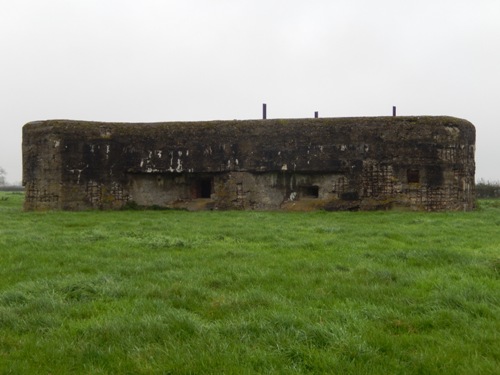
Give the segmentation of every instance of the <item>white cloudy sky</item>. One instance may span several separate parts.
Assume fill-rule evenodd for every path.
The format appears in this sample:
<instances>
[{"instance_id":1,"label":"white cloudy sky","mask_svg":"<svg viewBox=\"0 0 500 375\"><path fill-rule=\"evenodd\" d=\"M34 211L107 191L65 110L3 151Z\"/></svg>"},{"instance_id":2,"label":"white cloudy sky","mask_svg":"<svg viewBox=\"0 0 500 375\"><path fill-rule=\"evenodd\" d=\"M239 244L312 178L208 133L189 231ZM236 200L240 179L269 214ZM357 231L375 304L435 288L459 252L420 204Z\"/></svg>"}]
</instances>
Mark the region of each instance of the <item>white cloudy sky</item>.
<instances>
[{"instance_id":1,"label":"white cloudy sky","mask_svg":"<svg viewBox=\"0 0 500 375\"><path fill-rule=\"evenodd\" d=\"M162 0L0 0L0 164L7 172L7 180L12 183L22 180L21 128L28 121L58 118L134 122L260 118L262 102L268 103L268 117L312 117L315 110L325 117L390 115L395 104L399 115L447 115L464 118L475 124L477 131L477 178L500 181L500 0Z\"/></svg>"}]
</instances>

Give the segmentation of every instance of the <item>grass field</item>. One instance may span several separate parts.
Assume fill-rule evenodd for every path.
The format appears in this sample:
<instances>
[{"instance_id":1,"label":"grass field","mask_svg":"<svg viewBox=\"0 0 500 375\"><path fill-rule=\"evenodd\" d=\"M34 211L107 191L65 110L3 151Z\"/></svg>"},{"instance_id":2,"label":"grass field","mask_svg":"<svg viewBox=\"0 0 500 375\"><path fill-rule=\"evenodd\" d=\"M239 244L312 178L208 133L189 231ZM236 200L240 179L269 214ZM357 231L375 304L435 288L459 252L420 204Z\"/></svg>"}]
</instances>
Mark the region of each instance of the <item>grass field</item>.
<instances>
[{"instance_id":1,"label":"grass field","mask_svg":"<svg viewBox=\"0 0 500 375\"><path fill-rule=\"evenodd\" d=\"M327 213L132 211L106 212L21 212L23 194L2 192L0 198L0 374L219 374L288 373L375 374L499 374L500 368L500 201L480 201L480 210L468 213L350 212Z\"/></svg>"}]
</instances>

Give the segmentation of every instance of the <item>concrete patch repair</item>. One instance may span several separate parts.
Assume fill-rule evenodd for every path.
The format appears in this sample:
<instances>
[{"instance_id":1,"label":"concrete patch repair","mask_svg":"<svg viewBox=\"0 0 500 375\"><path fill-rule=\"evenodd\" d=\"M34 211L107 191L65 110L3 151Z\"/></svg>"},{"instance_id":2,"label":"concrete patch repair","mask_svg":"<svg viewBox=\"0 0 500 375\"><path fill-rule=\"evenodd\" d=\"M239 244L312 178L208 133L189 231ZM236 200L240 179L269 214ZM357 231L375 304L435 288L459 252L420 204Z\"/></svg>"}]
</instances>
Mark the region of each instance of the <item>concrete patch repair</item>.
<instances>
[{"instance_id":1,"label":"concrete patch repair","mask_svg":"<svg viewBox=\"0 0 500 375\"><path fill-rule=\"evenodd\" d=\"M472 210L475 204L475 127L469 122L458 118L421 116L417 117L384 117L332 118L150 123L113 123L55 120L32 122L23 126L23 182L26 194L24 210L61 210L120 209L130 205L195 210L219 209L272 210L366 210L400 208L430 211L455 210Z\"/></svg>"}]
</instances>

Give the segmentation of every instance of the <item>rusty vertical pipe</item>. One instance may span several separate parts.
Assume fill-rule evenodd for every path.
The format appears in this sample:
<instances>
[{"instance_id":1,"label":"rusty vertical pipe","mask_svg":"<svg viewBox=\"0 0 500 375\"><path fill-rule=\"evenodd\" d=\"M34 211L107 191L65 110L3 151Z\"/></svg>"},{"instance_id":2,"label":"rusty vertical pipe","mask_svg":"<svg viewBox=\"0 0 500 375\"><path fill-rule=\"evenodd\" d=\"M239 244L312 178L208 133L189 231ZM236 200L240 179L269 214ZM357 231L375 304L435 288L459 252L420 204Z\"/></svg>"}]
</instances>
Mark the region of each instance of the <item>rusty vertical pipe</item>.
<instances>
[{"instance_id":1,"label":"rusty vertical pipe","mask_svg":"<svg viewBox=\"0 0 500 375\"><path fill-rule=\"evenodd\" d=\"M396 115L396 106L393 106L392 113L393 117L397 116Z\"/></svg>"},{"instance_id":2,"label":"rusty vertical pipe","mask_svg":"<svg viewBox=\"0 0 500 375\"><path fill-rule=\"evenodd\" d=\"M262 116L264 120L267 119L267 104L263 103L262 112Z\"/></svg>"}]
</instances>

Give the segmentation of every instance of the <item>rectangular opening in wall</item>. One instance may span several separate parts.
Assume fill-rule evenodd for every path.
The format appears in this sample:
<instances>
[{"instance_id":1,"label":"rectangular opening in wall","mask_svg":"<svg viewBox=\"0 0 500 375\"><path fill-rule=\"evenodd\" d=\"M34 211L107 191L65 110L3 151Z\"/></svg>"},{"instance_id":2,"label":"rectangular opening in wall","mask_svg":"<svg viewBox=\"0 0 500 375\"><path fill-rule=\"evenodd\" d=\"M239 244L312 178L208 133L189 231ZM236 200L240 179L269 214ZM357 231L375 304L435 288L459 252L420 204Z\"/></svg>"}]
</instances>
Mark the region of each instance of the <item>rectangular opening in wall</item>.
<instances>
[{"instance_id":1,"label":"rectangular opening in wall","mask_svg":"<svg viewBox=\"0 0 500 375\"><path fill-rule=\"evenodd\" d=\"M418 169L408 169L407 172L407 182L410 183L419 183L420 181L420 174Z\"/></svg>"},{"instance_id":2,"label":"rectangular opening in wall","mask_svg":"<svg viewBox=\"0 0 500 375\"><path fill-rule=\"evenodd\" d=\"M318 198L319 196L319 187L317 186L301 186L300 185L299 190L300 197L307 198Z\"/></svg>"},{"instance_id":3,"label":"rectangular opening in wall","mask_svg":"<svg viewBox=\"0 0 500 375\"><path fill-rule=\"evenodd\" d=\"M212 190L212 178L199 178L193 182L192 189L192 194L193 198L197 199L202 198L211 198Z\"/></svg>"}]
</instances>

